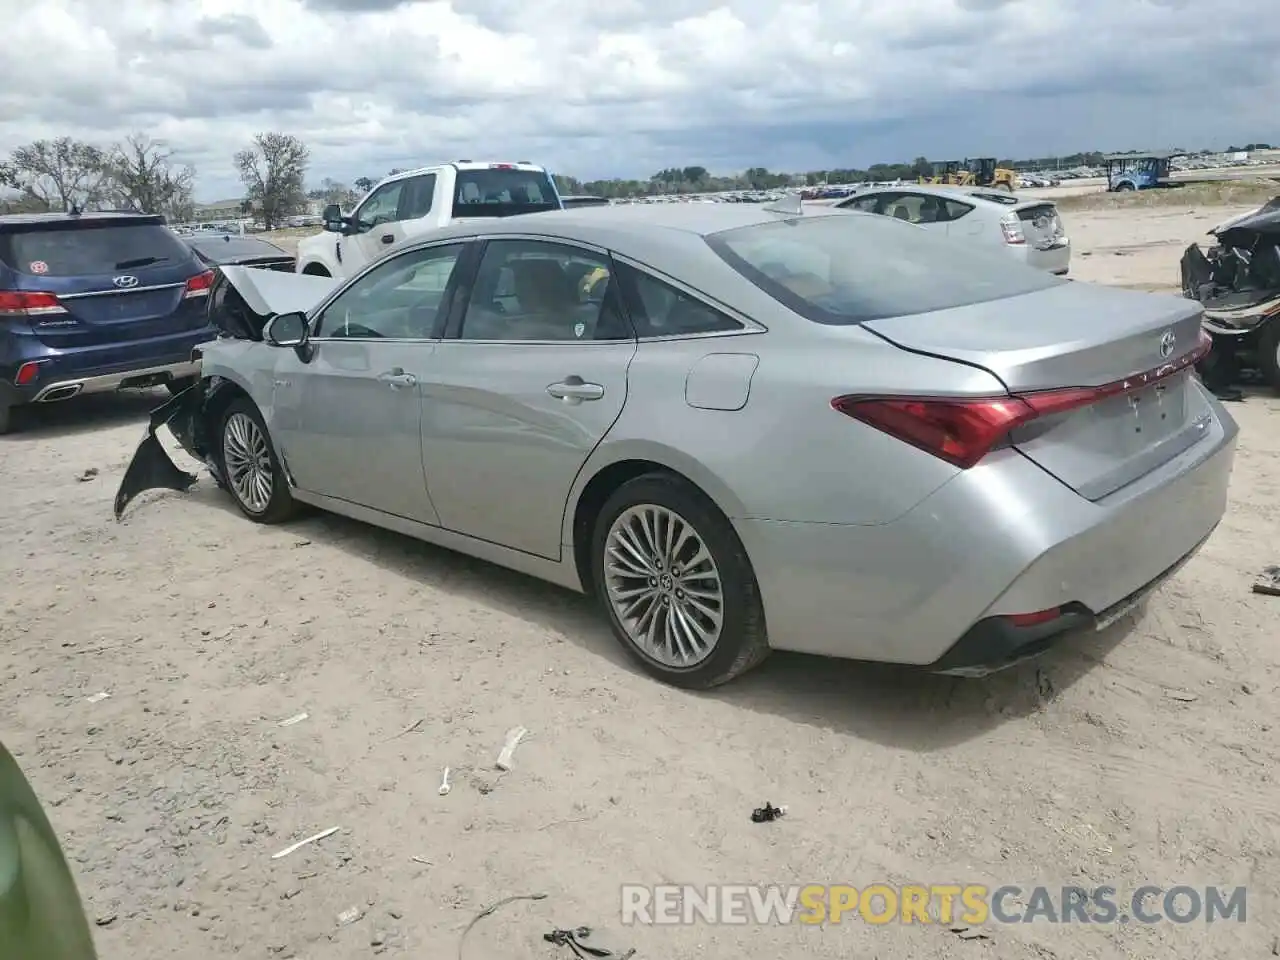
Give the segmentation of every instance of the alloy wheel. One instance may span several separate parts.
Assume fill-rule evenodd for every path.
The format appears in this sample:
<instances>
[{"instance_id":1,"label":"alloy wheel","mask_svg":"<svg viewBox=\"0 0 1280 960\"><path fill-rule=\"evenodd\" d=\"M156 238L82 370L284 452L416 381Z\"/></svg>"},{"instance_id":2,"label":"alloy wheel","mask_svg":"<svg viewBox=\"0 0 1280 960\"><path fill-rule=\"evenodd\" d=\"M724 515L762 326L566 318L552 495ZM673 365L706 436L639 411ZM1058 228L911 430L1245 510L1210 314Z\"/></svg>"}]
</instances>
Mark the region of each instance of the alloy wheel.
<instances>
[{"instance_id":1,"label":"alloy wheel","mask_svg":"<svg viewBox=\"0 0 1280 960\"><path fill-rule=\"evenodd\" d=\"M273 471L268 443L259 425L248 414L236 412L226 421L223 437L223 456L228 482L237 498L248 511L255 514L265 513L270 504L273 491Z\"/></svg>"},{"instance_id":2,"label":"alloy wheel","mask_svg":"<svg viewBox=\"0 0 1280 960\"><path fill-rule=\"evenodd\" d=\"M693 525L671 509L651 504L628 507L613 522L605 539L604 578L609 604L630 640L642 653L666 667L691 668L710 656L720 638L724 620L724 587L714 558Z\"/></svg>"}]
</instances>

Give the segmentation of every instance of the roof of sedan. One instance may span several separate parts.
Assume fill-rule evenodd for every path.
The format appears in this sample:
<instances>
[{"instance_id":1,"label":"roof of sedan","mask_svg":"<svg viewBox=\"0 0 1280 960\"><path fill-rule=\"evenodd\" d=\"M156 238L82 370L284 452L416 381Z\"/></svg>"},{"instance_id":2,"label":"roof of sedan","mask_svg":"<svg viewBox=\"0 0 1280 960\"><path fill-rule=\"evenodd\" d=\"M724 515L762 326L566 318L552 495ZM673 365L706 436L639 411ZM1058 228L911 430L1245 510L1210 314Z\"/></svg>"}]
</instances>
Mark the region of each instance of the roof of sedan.
<instances>
[{"instance_id":1,"label":"roof of sedan","mask_svg":"<svg viewBox=\"0 0 1280 960\"><path fill-rule=\"evenodd\" d=\"M834 211L820 208L800 214L777 212L768 205L715 203L655 203L651 204L627 204L568 209L529 214L516 217L461 222L451 229L458 233L526 233L546 230L584 238L593 233L664 233L675 231L702 237L725 230L799 216L816 216L835 215Z\"/></svg>"}]
</instances>

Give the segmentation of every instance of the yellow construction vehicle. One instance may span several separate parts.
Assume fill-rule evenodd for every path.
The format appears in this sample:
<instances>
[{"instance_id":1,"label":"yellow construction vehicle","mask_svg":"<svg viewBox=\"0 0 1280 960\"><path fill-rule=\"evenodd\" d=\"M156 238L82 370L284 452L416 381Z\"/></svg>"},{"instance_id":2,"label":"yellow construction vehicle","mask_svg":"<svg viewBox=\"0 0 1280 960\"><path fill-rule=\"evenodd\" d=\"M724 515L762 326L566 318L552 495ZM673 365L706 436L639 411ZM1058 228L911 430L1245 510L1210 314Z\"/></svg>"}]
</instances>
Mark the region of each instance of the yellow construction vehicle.
<instances>
[{"instance_id":1,"label":"yellow construction vehicle","mask_svg":"<svg viewBox=\"0 0 1280 960\"><path fill-rule=\"evenodd\" d=\"M984 186L994 186L1013 193L1016 188L1017 182L1017 172L1008 168L998 167L996 158L981 158L974 160L966 161L968 175L971 179L968 185Z\"/></svg>"},{"instance_id":2,"label":"yellow construction vehicle","mask_svg":"<svg viewBox=\"0 0 1280 960\"><path fill-rule=\"evenodd\" d=\"M935 164L932 177L919 177L918 182L922 184L965 186L996 187L1013 193L1017 182L1017 175L1015 171L999 167L995 158L981 158L976 160L954 161L946 161Z\"/></svg>"}]
</instances>

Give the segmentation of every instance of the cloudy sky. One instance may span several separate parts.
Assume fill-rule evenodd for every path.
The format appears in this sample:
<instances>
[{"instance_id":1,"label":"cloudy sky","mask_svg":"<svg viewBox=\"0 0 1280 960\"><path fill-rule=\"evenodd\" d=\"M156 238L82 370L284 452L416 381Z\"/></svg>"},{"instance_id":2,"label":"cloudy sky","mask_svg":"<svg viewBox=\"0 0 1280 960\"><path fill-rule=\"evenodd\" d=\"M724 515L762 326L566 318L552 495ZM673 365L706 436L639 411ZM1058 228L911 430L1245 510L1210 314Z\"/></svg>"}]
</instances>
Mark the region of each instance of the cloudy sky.
<instances>
[{"instance_id":1,"label":"cloudy sky","mask_svg":"<svg viewBox=\"0 0 1280 960\"><path fill-rule=\"evenodd\" d=\"M67 134L104 143L136 129L164 139L198 169L201 200L238 195L230 157L257 131L278 130L300 135L313 150L312 178L349 179L447 159L528 159L578 177L646 176L663 167L699 164L722 173L760 164L775 169L818 169L929 156L1033 156L1093 149L1226 146L1228 141L1280 140L1280 19L1255 0L705 0L110 0L3 0L8 38L0 65L0 154L33 139Z\"/></svg>"}]
</instances>

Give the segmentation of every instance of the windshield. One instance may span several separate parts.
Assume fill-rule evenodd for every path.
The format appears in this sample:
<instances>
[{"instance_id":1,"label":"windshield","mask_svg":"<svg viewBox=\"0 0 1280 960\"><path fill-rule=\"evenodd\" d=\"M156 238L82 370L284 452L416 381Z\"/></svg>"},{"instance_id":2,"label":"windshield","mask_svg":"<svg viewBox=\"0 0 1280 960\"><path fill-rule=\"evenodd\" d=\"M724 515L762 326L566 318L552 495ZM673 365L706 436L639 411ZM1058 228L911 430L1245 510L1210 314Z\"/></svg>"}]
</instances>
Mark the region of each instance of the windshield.
<instances>
[{"instance_id":1,"label":"windshield","mask_svg":"<svg viewBox=\"0 0 1280 960\"><path fill-rule=\"evenodd\" d=\"M161 263L172 264L191 260L191 253L167 227L157 224L94 223L90 221L69 226L47 227L26 232L0 234L0 260L16 271L27 274L63 277L107 274Z\"/></svg>"},{"instance_id":2,"label":"windshield","mask_svg":"<svg viewBox=\"0 0 1280 960\"><path fill-rule=\"evenodd\" d=\"M883 216L843 212L832 215L774 221L716 233L705 238L714 251L740 274L795 312L818 323L845 325L928 312L1002 299L1045 289L1068 281L1015 262L1001 253L972 249L929 230Z\"/></svg>"},{"instance_id":3,"label":"windshield","mask_svg":"<svg viewBox=\"0 0 1280 960\"><path fill-rule=\"evenodd\" d=\"M473 216L478 217L501 216L558 209L560 205L551 178L545 171L520 169L508 167L494 167L485 169L460 169L457 175L453 212L455 218Z\"/></svg>"}]
</instances>

